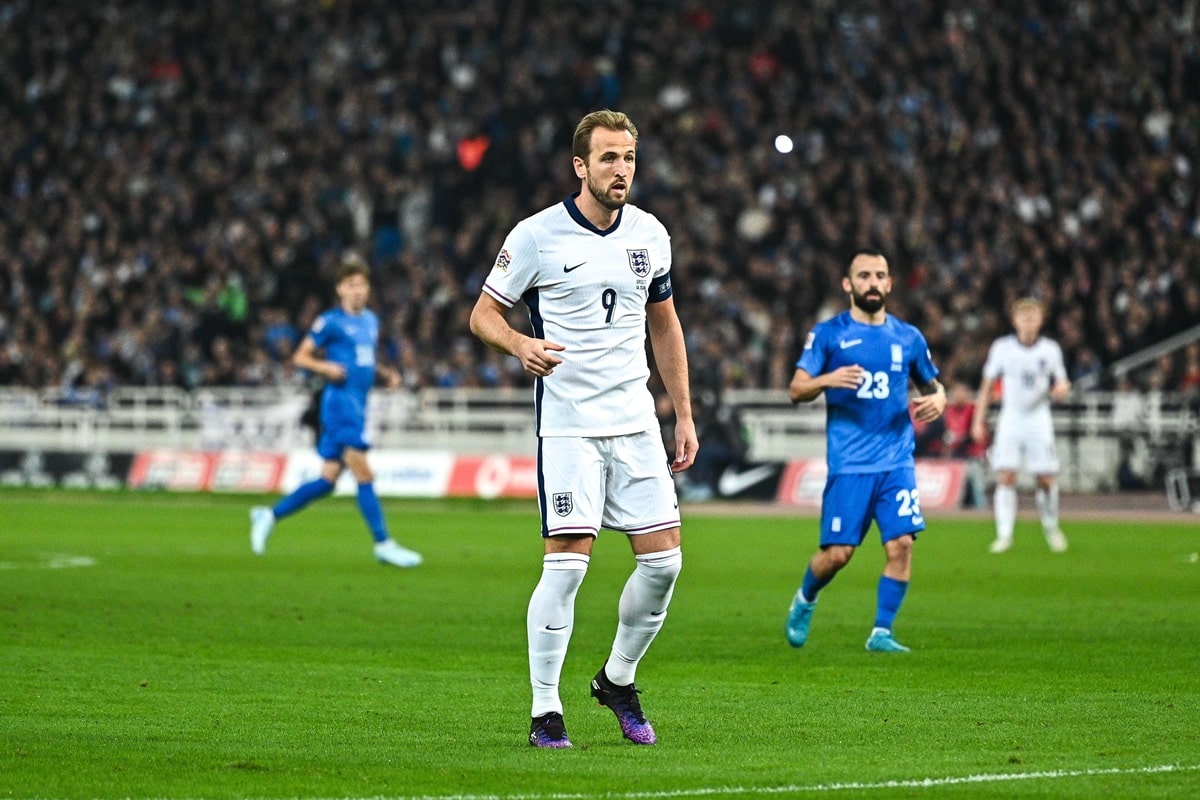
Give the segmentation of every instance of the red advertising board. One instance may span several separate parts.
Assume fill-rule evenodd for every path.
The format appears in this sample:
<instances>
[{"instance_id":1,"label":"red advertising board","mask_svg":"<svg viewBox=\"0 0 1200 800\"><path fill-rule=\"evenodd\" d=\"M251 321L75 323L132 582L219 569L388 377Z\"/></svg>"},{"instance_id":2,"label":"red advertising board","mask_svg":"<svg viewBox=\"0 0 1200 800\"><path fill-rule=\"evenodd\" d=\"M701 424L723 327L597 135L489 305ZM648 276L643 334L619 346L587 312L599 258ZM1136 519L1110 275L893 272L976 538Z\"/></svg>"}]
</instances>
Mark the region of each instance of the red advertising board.
<instances>
[{"instance_id":1,"label":"red advertising board","mask_svg":"<svg viewBox=\"0 0 1200 800\"><path fill-rule=\"evenodd\" d=\"M259 452L231 452L217 454L205 488L215 492L235 492L268 493L277 492L286 462L286 458L283 454Z\"/></svg>"},{"instance_id":2,"label":"red advertising board","mask_svg":"<svg viewBox=\"0 0 1200 800\"><path fill-rule=\"evenodd\" d=\"M167 450L155 450L138 453L131 466L128 481L130 488L147 489L163 489L183 491L198 491L207 488L208 479L216 454L199 451Z\"/></svg>"},{"instance_id":3,"label":"red advertising board","mask_svg":"<svg viewBox=\"0 0 1200 800\"><path fill-rule=\"evenodd\" d=\"M258 452L217 452L182 450L157 450L138 453L131 466L128 481L130 488L197 491L270 493L278 490L286 459L283 454Z\"/></svg>"},{"instance_id":4,"label":"red advertising board","mask_svg":"<svg viewBox=\"0 0 1200 800\"><path fill-rule=\"evenodd\" d=\"M453 497L508 498L532 498L537 496L537 475L536 458L529 456L491 456L487 457L460 457L455 460L446 494Z\"/></svg>"}]
</instances>

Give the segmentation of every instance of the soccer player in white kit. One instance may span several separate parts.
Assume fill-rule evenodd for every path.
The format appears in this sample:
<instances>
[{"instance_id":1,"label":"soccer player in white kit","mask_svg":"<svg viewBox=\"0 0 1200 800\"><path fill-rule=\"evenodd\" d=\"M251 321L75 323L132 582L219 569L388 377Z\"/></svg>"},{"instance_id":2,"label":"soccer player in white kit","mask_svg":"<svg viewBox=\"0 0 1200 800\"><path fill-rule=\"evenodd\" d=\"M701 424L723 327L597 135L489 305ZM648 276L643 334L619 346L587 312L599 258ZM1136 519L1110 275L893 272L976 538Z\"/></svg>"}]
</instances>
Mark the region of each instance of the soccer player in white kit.
<instances>
[{"instance_id":1,"label":"soccer player in white kit","mask_svg":"<svg viewBox=\"0 0 1200 800\"><path fill-rule=\"evenodd\" d=\"M653 215L626 203L636 168L637 129L625 114L604 109L584 116L574 132L572 161L581 191L517 224L506 238L470 318L471 331L495 350L515 356L535 380L535 411L538 440L538 497L544 545L543 572L528 605L527 624L532 699L530 745L555 748L572 747L564 724L559 680L573 626L574 600L588 568L593 542L602 527L627 533L637 564L620 597L617 630L611 652L592 682L591 695L615 713L624 737L638 744L655 744L656 734L642 712L634 682L636 668L663 623L681 565L680 518L672 474L690 468L699 449L691 409L684 338L672 298L669 235ZM657 367L676 414L674 460L666 454L647 381L650 373L645 347L647 329ZM505 315L520 299L527 305L534 335L527 336L510 327Z\"/></svg>"},{"instance_id":2,"label":"soccer player in white kit","mask_svg":"<svg viewBox=\"0 0 1200 800\"><path fill-rule=\"evenodd\" d=\"M997 537L990 547L992 553L1003 553L1011 548L1018 506L1016 486L1018 470L1023 466L1036 478L1036 502L1045 538L1052 553L1067 550L1067 541L1059 526L1059 493L1057 475L1060 465L1057 456L1050 403L1064 400L1070 389L1060 346L1053 340L1039 335L1045 317L1042 304L1036 298L1022 298L1013 303L1012 316L1015 333L997 339L990 348L984 367L972 425L972 436L977 441L987 441L986 417L995 381L1001 379L1001 403L989 459L998 479L993 501Z\"/></svg>"}]
</instances>

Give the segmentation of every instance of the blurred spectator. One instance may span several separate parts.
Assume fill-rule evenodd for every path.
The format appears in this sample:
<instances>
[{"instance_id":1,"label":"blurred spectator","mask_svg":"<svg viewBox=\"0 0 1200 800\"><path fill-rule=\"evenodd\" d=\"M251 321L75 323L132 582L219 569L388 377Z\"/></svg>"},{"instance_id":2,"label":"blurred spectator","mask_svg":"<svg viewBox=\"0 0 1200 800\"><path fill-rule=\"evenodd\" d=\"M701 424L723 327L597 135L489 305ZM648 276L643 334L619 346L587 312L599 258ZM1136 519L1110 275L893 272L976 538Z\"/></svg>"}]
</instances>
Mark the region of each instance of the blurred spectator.
<instances>
[{"instance_id":1,"label":"blurred spectator","mask_svg":"<svg viewBox=\"0 0 1200 800\"><path fill-rule=\"evenodd\" d=\"M313 315L331 301L327 289L342 250L352 245L372 256L380 317L410 386L526 384L529 380L464 335L464 319L505 233L517 219L564 196L572 186L566 127L596 106L619 106L656 133L640 145L654 151L633 201L656 213L673 232L675 298L687 330L692 369L723 386L784 387L803 343L796 336L824 316L848 249L870 241L893 255L896 312L925 329L945 374L977 371L988 343L1005 330L1003 311L1018 293L1040 295L1073 376L1100 376L1114 360L1200 321L1200 107L1200 63L1195 16L1187 4L975 2L966 7L864 0L858 3L607 3L607 25L595 28L588 4L443 0L207 2L12 2L0 16L0 351L4 385L59 386L74 362L102 364L120 385L287 382L278 369ZM795 143L790 153L774 148L779 132Z\"/></svg>"},{"instance_id":2,"label":"blurred spectator","mask_svg":"<svg viewBox=\"0 0 1200 800\"><path fill-rule=\"evenodd\" d=\"M984 507L988 504L985 494L987 476L985 463L987 444L972 439L971 426L975 412L975 394L970 385L960 378L952 378L947 388L947 406L941 417L931 423L920 423L914 419L914 428L916 432L916 457L921 458L953 458L967 461L962 503L966 507Z\"/></svg>"},{"instance_id":3,"label":"blurred spectator","mask_svg":"<svg viewBox=\"0 0 1200 800\"><path fill-rule=\"evenodd\" d=\"M1182 372L1178 385L1178 389L1183 395L1190 408L1195 412L1200 413L1200 342L1193 342L1184 349L1184 360Z\"/></svg>"},{"instance_id":4,"label":"blurred spectator","mask_svg":"<svg viewBox=\"0 0 1200 800\"><path fill-rule=\"evenodd\" d=\"M918 457L970 459L983 458L986 452L986 444L974 441L971 436L971 428L975 407L975 396L971 386L962 380L955 378L950 381L947 390L947 406L941 417L932 423L913 423L917 430L916 443Z\"/></svg>"}]
</instances>

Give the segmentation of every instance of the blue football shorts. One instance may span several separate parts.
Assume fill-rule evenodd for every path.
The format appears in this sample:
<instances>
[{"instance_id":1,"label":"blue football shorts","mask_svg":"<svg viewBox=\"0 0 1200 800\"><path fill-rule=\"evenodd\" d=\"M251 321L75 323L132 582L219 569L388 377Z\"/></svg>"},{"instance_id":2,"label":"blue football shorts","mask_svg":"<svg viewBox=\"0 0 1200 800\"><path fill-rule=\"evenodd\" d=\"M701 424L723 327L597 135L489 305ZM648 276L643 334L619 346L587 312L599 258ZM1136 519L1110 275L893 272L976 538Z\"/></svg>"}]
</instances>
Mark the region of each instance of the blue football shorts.
<instances>
[{"instance_id":1,"label":"blue football shorts","mask_svg":"<svg viewBox=\"0 0 1200 800\"><path fill-rule=\"evenodd\" d=\"M926 527L921 513L914 469L910 467L900 467L886 472L832 475L827 478L822 503L820 545L824 547L830 545L861 545L873 520L877 523L883 543L907 534L915 536Z\"/></svg>"},{"instance_id":2,"label":"blue football shorts","mask_svg":"<svg viewBox=\"0 0 1200 800\"><path fill-rule=\"evenodd\" d=\"M344 449L348 447L365 452L371 445L366 441L363 421L359 419L339 419L332 420L327 424L323 422L322 429L317 445L317 452L324 460L342 461Z\"/></svg>"}]
</instances>

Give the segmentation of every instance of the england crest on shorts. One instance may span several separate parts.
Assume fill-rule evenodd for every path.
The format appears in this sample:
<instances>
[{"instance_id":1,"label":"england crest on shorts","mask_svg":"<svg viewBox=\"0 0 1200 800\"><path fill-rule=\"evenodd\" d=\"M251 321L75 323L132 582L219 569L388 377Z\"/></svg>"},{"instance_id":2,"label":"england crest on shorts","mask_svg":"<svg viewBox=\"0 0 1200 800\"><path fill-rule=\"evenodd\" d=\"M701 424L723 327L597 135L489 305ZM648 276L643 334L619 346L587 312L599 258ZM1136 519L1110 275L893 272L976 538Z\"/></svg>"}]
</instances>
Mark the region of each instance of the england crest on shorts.
<instances>
[{"instance_id":1,"label":"england crest on shorts","mask_svg":"<svg viewBox=\"0 0 1200 800\"><path fill-rule=\"evenodd\" d=\"M554 493L552 499L553 509L557 515L564 517L568 515L573 511L573 500L571 492Z\"/></svg>"},{"instance_id":2,"label":"england crest on shorts","mask_svg":"<svg viewBox=\"0 0 1200 800\"><path fill-rule=\"evenodd\" d=\"M630 267L636 276L644 278L651 272L651 265L647 249L638 249L636 250L627 250Z\"/></svg>"}]
</instances>

